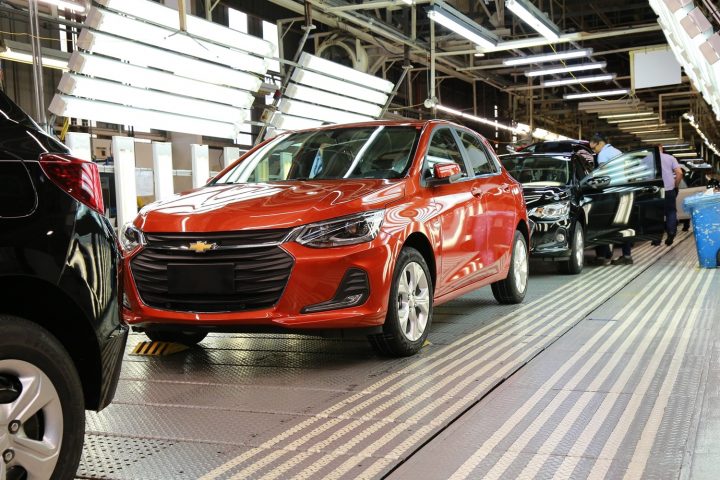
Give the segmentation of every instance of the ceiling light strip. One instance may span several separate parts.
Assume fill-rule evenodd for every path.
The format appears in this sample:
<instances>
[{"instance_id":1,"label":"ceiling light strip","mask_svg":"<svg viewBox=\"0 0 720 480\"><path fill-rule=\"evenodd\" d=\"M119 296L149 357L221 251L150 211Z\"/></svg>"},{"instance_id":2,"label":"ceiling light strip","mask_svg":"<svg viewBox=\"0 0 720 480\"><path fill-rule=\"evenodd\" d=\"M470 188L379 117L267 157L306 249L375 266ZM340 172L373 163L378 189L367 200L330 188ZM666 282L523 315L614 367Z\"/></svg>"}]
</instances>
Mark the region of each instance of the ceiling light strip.
<instances>
[{"instance_id":1,"label":"ceiling light strip","mask_svg":"<svg viewBox=\"0 0 720 480\"><path fill-rule=\"evenodd\" d=\"M565 85L580 84L598 82L605 82L610 81L616 78L616 74L603 74L594 76L580 77L567 79L555 80L550 80L542 82L540 86L547 87L561 86Z\"/></svg>"},{"instance_id":2,"label":"ceiling light strip","mask_svg":"<svg viewBox=\"0 0 720 480\"><path fill-rule=\"evenodd\" d=\"M562 67L548 68L537 70L526 71L524 75L531 77L549 75L579 71L584 71L605 68L607 64L604 62L594 62L574 65L570 65Z\"/></svg>"},{"instance_id":3,"label":"ceiling light strip","mask_svg":"<svg viewBox=\"0 0 720 480\"><path fill-rule=\"evenodd\" d=\"M427 13L428 17L435 22L438 23L469 40L482 48L493 48L497 46L499 40L497 36L479 25L471 19L443 2L437 1Z\"/></svg>"},{"instance_id":4,"label":"ceiling light strip","mask_svg":"<svg viewBox=\"0 0 720 480\"><path fill-rule=\"evenodd\" d=\"M720 155L720 151L716 145L710 141L706 135L701 130L698 123L696 123L693 115L689 113L684 113L682 117L689 121L690 125L695 129L698 134L703 140L706 146L717 155Z\"/></svg>"},{"instance_id":5,"label":"ceiling light strip","mask_svg":"<svg viewBox=\"0 0 720 480\"><path fill-rule=\"evenodd\" d=\"M603 119L616 119L636 117L643 117L651 115L654 115L655 111L647 111L645 112L640 112L620 114L603 115L599 115L598 118Z\"/></svg>"},{"instance_id":6,"label":"ceiling light strip","mask_svg":"<svg viewBox=\"0 0 720 480\"><path fill-rule=\"evenodd\" d=\"M550 54L533 55L508 59L504 59L502 63L507 66L515 66L563 60L588 57L592 54L593 50L589 48L587 49L575 50L571 51L554 53Z\"/></svg>"},{"instance_id":7,"label":"ceiling light strip","mask_svg":"<svg viewBox=\"0 0 720 480\"><path fill-rule=\"evenodd\" d=\"M527 134L530 130L530 126L523 124L519 124L515 127L503 124L493 120L465 113L461 111L441 105L437 105L434 107L438 110L479 123L510 131L516 134Z\"/></svg>"},{"instance_id":8,"label":"ceiling light strip","mask_svg":"<svg viewBox=\"0 0 720 480\"><path fill-rule=\"evenodd\" d=\"M633 123L649 121L658 121L661 119L657 116L652 117L635 118L623 119L606 119L607 122L611 124L620 124Z\"/></svg>"},{"instance_id":9,"label":"ceiling light strip","mask_svg":"<svg viewBox=\"0 0 720 480\"><path fill-rule=\"evenodd\" d=\"M565 100L581 99L583 98L600 97L614 96L621 95L625 95L629 93L629 89L616 89L612 90L609 90L593 92L569 94L562 95Z\"/></svg>"},{"instance_id":10,"label":"ceiling light strip","mask_svg":"<svg viewBox=\"0 0 720 480\"><path fill-rule=\"evenodd\" d=\"M543 13L527 0L505 0L505 6L517 16L548 40L556 42L559 38L560 29Z\"/></svg>"}]
</instances>

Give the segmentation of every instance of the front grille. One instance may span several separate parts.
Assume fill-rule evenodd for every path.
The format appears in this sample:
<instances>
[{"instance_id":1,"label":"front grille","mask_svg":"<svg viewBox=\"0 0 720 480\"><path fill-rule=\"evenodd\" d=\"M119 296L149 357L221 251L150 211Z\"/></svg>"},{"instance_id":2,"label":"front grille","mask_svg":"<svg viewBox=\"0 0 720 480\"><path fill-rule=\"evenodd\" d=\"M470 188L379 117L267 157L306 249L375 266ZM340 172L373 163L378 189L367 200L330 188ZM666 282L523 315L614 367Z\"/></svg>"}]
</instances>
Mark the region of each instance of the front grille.
<instances>
[{"instance_id":1,"label":"front grille","mask_svg":"<svg viewBox=\"0 0 720 480\"><path fill-rule=\"evenodd\" d=\"M257 310L271 307L278 302L288 281L294 262L293 258L278 246L252 246L253 244L275 242L283 239L289 231L240 232L203 234L146 234L147 246L131 262L131 269L142 301L149 306L162 309L189 312L219 312ZM181 264L191 269L193 264L205 266L229 263L233 265L234 280L232 293L220 293L206 292L199 294L169 293L168 264ZM188 250L176 250L167 248L184 246L199 240L227 247L241 245L246 248L212 250L204 253L198 253Z\"/></svg>"}]
</instances>

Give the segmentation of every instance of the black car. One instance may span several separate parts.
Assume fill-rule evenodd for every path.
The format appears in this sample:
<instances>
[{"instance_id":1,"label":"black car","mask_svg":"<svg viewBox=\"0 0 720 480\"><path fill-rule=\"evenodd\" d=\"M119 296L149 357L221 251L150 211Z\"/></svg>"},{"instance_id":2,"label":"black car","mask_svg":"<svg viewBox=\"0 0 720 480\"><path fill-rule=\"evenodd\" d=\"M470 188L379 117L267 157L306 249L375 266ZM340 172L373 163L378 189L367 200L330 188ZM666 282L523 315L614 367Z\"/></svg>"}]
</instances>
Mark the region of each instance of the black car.
<instances>
[{"instance_id":1,"label":"black car","mask_svg":"<svg viewBox=\"0 0 720 480\"><path fill-rule=\"evenodd\" d=\"M116 388L128 331L119 318L119 245L112 227L104 215L98 170L96 164L71 157L65 146L45 133L4 94L0 92L0 453L0 478L70 479L74 477L82 451L86 409L100 410L110 403Z\"/></svg>"},{"instance_id":2,"label":"black car","mask_svg":"<svg viewBox=\"0 0 720 480\"><path fill-rule=\"evenodd\" d=\"M593 150L589 147L589 142L581 140L555 140L549 141L538 142L528 145L517 150L517 153L560 153L571 154L581 150L593 154Z\"/></svg>"},{"instance_id":3,"label":"black car","mask_svg":"<svg viewBox=\"0 0 720 480\"><path fill-rule=\"evenodd\" d=\"M530 248L531 256L558 261L560 272L576 274L582 270L584 262L583 251L585 247L606 244L615 244L640 240L659 240L664 229L663 188L658 149L642 149L623 154L592 171L583 156L575 154L533 154L521 153L500 156L501 161L505 167L522 185L530 219L534 226Z\"/></svg>"}]
</instances>

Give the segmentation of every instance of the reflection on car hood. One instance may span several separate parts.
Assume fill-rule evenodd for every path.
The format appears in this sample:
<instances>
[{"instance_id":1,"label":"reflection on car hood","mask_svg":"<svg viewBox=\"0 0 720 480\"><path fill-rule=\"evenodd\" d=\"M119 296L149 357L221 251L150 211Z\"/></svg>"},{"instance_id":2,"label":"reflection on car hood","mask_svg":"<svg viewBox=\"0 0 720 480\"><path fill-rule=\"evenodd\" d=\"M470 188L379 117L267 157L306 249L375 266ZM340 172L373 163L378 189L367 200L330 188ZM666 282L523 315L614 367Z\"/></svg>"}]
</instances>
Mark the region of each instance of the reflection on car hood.
<instances>
[{"instance_id":1,"label":"reflection on car hood","mask_svg":"<svg viewBox=\"0 0 720 480\"><path fill-rule=\"evenodd\" d=\"M359 180L353 180L228 184L204 187L178 195L168 200L151 204L141 210L135 225L147 232L193 232L230 231L240 229L255 229L286 228L382 207L389 202L404 197L404 182L381 180Z\"/></svg>"},{"instance_id":2,"label":"reflection on car hood","mask_svg":"<svg viewBox=\"0 0 720 480\"><path fill-rule=\"evenodd\" d=\"M532 208L557 202L568 199L570 195L570 190L568 186L552 187L523 187L523 194L528 208Z\"/></svg>"}]
</instances>

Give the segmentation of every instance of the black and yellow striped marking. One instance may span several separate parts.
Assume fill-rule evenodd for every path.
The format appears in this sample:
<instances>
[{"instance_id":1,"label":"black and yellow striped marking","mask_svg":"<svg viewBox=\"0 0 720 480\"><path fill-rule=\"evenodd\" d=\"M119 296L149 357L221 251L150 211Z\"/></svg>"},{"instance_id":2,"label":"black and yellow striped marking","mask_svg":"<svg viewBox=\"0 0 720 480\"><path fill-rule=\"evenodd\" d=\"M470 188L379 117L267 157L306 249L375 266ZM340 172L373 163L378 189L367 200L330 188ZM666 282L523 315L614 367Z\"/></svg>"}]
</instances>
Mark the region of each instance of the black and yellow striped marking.
<instances>
[{"instance_id":1,"label":"black and yellow striped marking","mask_svg":"<svg viewBox=\"0 0 720 480\"><path fill-rule=\"evenodd\" d=\"M157 341L147 341L138 343L132 352L132 355L147 356L165 356L180 352L188 349L188 346L177 343Z\"/></svg>"}]
</instances>

